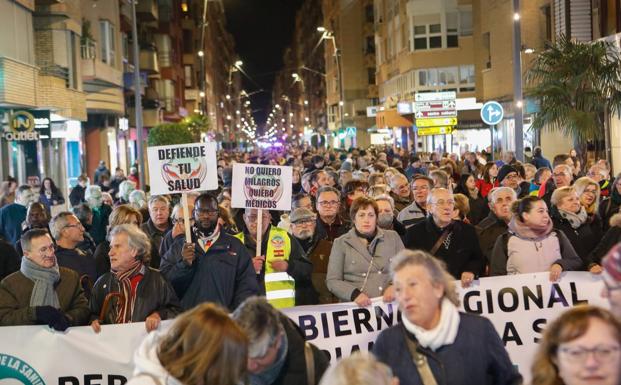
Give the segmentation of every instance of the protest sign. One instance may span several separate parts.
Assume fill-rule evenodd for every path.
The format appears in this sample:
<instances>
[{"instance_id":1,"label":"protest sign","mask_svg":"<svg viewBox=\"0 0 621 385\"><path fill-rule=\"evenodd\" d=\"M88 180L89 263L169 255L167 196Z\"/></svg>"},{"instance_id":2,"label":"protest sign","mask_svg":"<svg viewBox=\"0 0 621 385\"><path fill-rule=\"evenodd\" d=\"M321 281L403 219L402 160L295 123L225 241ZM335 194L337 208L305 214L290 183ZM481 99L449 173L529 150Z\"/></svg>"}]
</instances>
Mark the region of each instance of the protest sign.
<instances>
[{"instance_id":1,"label":"protest sign","mask_svg":"<svg viewBox=\"0 0 621 385\"><path fill-rule=\"evenodd\" d=\"M253 164L243 164L239 163L233 165L232 178L232 193L231 206L235 208L249 208L258 209L257 220L257 229L262 229L262 209L285 211L291 210L292 184L292 167L284 166L273 166ZM255 256L261 256L262 232L257 230Z\"/></svg>"},{"instance_id":2,"label":"protest sign","mask_svg":"<svg viewBox=\"0 0 621 385\"><path fill-rule=\"evenodd\" d=\"M231 206L235 208L251 208L284 211L289 211L291 208L292 184L292 168L285 166L274 166L251 164L234 164L232 176L232 195Z\"/></svg>"},{"instance_id":3,"label":"protest sign","mask_svg":"<svg viewBox=\"0 0 621 385\"><path fill-rule=\"evenodd\" d=\"M218 188L216 156L216 148L215 143L192 143L188 144L148 147L148 154L151 195L182 193L197 191L214 190Z\"/></svg>"},{"instance_id":4,"label":"protest sign","mask_svg":"<svg viewBox=\"0 0 621 385\"><path fill-rule=\"evenodd\" d=\"M0 327L0 378L15 378L26 384L43 385L123 385L133 370L132 355L146 334L144 323L104 325L100 334L95 334L90 327L71 327L67 333L54 332L43 326ZM512 361L528 382L533 357L545 326L570 307L586 303L608 308L608 301L599 295L603 284L600 277L584 272L568 272L556 283L549 282L547 273L484 278L467 289L458 289L462 310L479 314L491 320L504 343ZM333 363L357 350L369 350L381 331L398 323L401 316L395 303L383 303L381 298L374 298L370 307L361 308L352 303L285 308L284 313L298 324L306 339L328 353ZM171 323L167 320L159 329L164 329Z\"/></svg>"},{"instance_id":5,"label":"protest sign","mask_svg":"<svg viewBox=\"0 0 621 385\"><path fill-rule=\"evenodd\" d=\"M186 240L190 241L191 237L188 205L186 193L196 191L214 190L218 189L216 154L216 143L196 143L148 147L148 153L150 184L150 191L151 195L182 193L182 207L185 220L184 224Z\"/></svg>"}]
</instances>

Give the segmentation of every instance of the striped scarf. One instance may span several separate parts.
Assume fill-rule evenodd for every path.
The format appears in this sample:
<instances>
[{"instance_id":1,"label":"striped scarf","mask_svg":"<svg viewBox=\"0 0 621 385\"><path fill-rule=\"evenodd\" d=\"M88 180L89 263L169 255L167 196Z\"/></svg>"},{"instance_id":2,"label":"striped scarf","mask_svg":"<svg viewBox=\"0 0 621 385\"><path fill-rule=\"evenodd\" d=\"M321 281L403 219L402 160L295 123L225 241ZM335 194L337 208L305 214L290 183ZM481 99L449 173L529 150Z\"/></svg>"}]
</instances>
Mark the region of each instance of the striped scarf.
<instances>
[{"instance_id":1,"label":"striped scarf","mask_svg":"<svg viewBox=\"0 0 621 385\"><path fill-rule=\"evenodd\" d=\"M131 316L132 318L136 298L135 294L132 290L131 283L131 278L138 274L144 274L144 264L140 261L136 260L134 264L126 271L118 272L112 271L119 282L120 290L125 301L117 301L115 323L119 324L131 322Z\"/></svg>"}]
</instances>

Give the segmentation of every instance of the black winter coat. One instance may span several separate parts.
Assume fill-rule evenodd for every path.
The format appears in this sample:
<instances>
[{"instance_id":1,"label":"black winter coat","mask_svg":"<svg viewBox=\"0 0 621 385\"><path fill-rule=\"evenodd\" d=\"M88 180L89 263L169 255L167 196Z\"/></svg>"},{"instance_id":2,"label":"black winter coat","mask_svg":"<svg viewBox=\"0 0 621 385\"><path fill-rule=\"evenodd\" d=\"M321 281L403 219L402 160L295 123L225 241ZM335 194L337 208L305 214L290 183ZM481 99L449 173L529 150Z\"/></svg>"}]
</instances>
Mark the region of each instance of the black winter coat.
<instances>
[{"instance_id":1,"label":"black winter coat","mask_svg":"<svg viewBox=\"0 0 621 385\"><path fill-rule=\"evenodd\" d=\"M452 344L440 347L436 352L430 350L419 345L417 350L427 356L430 368L439 385L499 385L520 384L522 379L520 375L513 365L503 344L492 324L488 319L470 314L460 313L460 321L456 341ZM414 336L407 332L402 324L398 324L381 332L376 341L372 350L379 360L388 365L399 380L400 385L419 385L423 384L417 369L409 352L405 338L411 338L415 340Z\"/></svg>"},{"instance_id":2,"label":"black winter coat","mask_svg":"<svg viewBox=\"0 0 621 385\"><path fill-rule=\"evenodd\" d=\"M583 269L586 270L595 262L591 259L590 254L595 248L603 237L603 232L601 222L598 215L589 216L586 222L576 229L572 227L569 221L562 217L556 206L553 206L550 212L553 223L555 228L562 231L569 240L574 249L583 262Z\"/></svg>"},{"instance_id":3,"label":"black winter coat","mask_svg":"<svg viewBox=\"0 0 621 385\"><path fill-rule=\"evenodd\" d=\"M506 232L508 228L507 223L503 220L499 219L493 212L490 212L487 217L475 226L481 250L488 264L490 263L493 250L496 240L499 236Z\"/></svg>"},{"instance_id":4,"label":"black winter coat","mask_svg":"<svg viewBox=\"0 0 621 385\"><path fill-rule=\"evenodd\" d=\"M136 298L133 313L131 319L132 322L144 322L148 316L157 311L162 320L171 319L183 311L182 310L177 297L169 282L165 280L159 271L147 267L142 278L136 289ZM93 288L90 300L90 307L93 320L98 318L100 314L106 295L112 292L121 292L120 284L116 277L110 271L98 279ZM114 324L116 314L113 306L109 306L104 321L105 324ZM116 303L112 299L111 304Z\"/></svg>"},{"instance_id":5,"label":"black winter coat","mask_svg":"<svg viewBox=\"0 0 621 385\"><path fill-rule=\"evenodd\" d=\"M603 258L617 243L621 242L621 227L617 226L613 226L605 233L601 240L594 249L589 256L589 258L592 262L600 264Z\"/></svg>"},{"instance_id":6,"label":"black winter coat","mask_svg":"<svg viewBox=\"0 0 621 385\"><path fill-rule=\"evenodd\" d=\"M236 238L221 232L216 242L208 250L206 254L198 244L194 234L192 240L195 245L194 254L195 258L191 266L183 260L181 253L185 240L184 236L177 237L167 251L161 257L161 265L160 269L165 278L170 281L177 295L181 300L182 307L187 310L203 302L214 302L232 311L247 298L258 294L258 287L256 277L251 258L243 244Z\"/></svg>"},{"instance_id":7,"label":"black winter coat","mask_svg":"<svg viewBox=\"0 0 621 385\"><path fill-rule=\"evenodd\" d=\"M451 229L450 242L447 238L444 243L449 245L447 250L444 244L439 247L435 254L436 257L444 261L450 274L457 279L460 279L463 272L472 272L478 277L483 273L485 264L484 258L479 245L474 227L459 221L455 221L450 225ZM419 249L430 252L437 240L441 237L443 230L436 226L432 216L428 216L425 220L414 225L407 230L404 243L405 247L412 250Z\"/></svg>"}]
</instances>

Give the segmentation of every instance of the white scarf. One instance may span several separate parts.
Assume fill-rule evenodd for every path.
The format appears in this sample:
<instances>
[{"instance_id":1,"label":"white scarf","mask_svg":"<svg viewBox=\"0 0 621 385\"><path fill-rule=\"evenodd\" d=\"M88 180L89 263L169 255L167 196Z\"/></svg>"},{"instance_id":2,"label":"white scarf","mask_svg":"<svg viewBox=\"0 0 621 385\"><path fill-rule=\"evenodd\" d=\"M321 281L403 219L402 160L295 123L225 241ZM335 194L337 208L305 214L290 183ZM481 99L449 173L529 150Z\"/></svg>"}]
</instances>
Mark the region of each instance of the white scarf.
<instances>
[{"instance_id":1,"label":"white scarf","mask_svg":"<svg viewBox=\"0 0 621 385\"><path fill-rule=\"evenodd\" d=\"M459 313L455 305L446 298L444 298L441 307L441 315L439 324L434 328L430 330L425 329L412 323L404 316L402 321L406 329L415 336L421 346L435 351L443 346L452 344L455 341L458 331L460 319Z\"/></svg>"}]
</instances>

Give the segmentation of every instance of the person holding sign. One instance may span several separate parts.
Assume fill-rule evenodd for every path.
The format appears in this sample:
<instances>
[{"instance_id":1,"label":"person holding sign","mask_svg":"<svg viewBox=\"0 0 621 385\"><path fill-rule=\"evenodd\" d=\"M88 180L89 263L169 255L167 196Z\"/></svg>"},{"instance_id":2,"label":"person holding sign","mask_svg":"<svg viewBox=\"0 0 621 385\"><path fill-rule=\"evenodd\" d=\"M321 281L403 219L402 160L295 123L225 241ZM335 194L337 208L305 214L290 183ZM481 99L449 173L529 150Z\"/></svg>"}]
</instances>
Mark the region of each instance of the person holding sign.
<instances>
[{"instance_id":1,"label":"person holding sign","mask_svg":"<svg viewBox=\"0 0 621 385\"><path fill-rule=\"evenodd\" d=\"M269 211L246 208L243 217L246 230L236 235L251 253L256 250L256 240L260 230L262 239L260 255L253 258L253 263L257 278L260 294L265 295L270 303L277 308L283 308L304 305L318 304L318 295L312 284L312 277L313 265L305 256L304 252L298 241L284 230L271 225L270 221L271 217ZM258 215L262 215L261 229L258 228Z\"/></svg>"},{"instance_id":2,"label":"person holding sign","mask_svg":"<svg viewBox=\"0 0 621 385\"><path fill-rule=\"evenodd\" d=\"M251 258L246 249L236 238L221 231L218 221L218 206L216 197L204 192L196 200L193 215L195 221L192 226L190 243L183 234L175 238L169 250L162 256L161 265L161 272L171 283L181 301L183 309L189 309L203 302L216 302L232 311L245 299L258 293L256 278Z\"/></svg>"},{"instance_id":3,"label":"person holding sign","mask_svg":"<svg viewBox=\"0 0 621 385\"><path fill-rule=\"evenodd\" d=\"M373 347L373 353L393 370L401 385L413 385L444 384L459 385L480 384L511 385L521 383L521 376L513 365L505 348L491 321L485 318L472 314L460 313L457 307L458 301L454 278L448 273L443 262L421 250L412 251L408 250L400 253L394 258L390 266L390 274L394 283L395 293L402 315L402 322L381 332Z\"/></svg>"}]
</instances>

